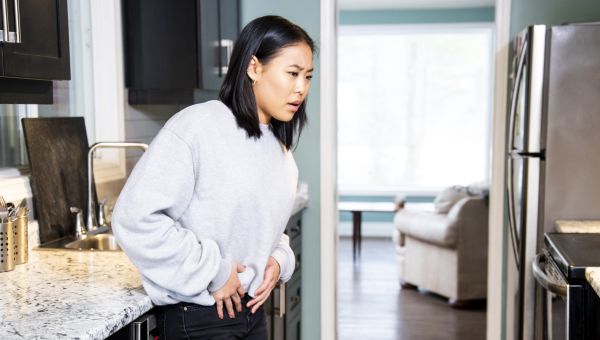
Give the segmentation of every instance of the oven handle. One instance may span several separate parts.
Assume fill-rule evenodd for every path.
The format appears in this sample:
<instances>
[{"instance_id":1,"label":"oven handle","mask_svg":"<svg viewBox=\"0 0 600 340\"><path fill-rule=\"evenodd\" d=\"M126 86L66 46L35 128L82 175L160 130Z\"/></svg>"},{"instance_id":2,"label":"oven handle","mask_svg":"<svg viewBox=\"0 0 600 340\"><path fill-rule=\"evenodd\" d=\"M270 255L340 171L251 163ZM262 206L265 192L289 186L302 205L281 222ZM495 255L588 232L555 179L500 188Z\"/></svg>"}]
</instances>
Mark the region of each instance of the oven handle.
<instances>
[{"instance_id":1,"label":"oven handle","mask_svg":"<svg viewBox=\"0 0 600 340\"><path fill-rule=\"evenodd\" d=\"M537 254L533 263L533 274L535 278L545 289L562 297L566 297L568 285L561 283L557 282L550 277L545 271L547 262L548 260L545 254Z\"/></svg>"}]
</instances>

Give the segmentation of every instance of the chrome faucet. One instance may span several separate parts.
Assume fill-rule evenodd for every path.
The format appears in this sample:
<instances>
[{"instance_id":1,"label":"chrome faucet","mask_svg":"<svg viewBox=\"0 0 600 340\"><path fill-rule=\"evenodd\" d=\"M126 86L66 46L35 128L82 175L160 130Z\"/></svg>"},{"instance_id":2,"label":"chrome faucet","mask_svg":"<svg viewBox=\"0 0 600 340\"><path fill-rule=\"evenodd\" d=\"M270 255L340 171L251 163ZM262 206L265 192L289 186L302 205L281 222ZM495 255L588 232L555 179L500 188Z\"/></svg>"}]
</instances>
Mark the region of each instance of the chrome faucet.
<instances>
[{"instance_id":1,"label":"chrome faucet","mask_svg":"<svg viewBox=\"0 0 600 340\"><path fill-rule=\"evenodd\" d=\"M87 232L94 231L99 227L96 224L95 215L95 211L92 196L92 188L93 182L92 178L93 170L93 156L96 149L101 148L138 148L143 150L147 150L148 145L144 143L128 142L98 142L91 146L88 152L88 163L87 161L88 169L88 205L86 226Z\"/></svg>"}]
</instances>

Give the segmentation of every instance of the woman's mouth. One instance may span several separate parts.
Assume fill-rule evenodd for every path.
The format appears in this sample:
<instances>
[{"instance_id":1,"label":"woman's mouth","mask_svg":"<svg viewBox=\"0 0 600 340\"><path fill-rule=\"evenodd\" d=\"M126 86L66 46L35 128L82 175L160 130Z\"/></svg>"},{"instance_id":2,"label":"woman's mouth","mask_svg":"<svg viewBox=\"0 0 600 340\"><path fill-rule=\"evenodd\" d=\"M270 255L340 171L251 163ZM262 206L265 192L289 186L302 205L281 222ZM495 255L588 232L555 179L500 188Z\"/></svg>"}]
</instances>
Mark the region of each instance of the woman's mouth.
<instances>
[{"instance_id":1,"label":"woman's mouth","mask_svg":"<svg viewBox=\"0 0 600 340\"><path fill-rule=\"evenodd\" d=\"M294 112L296 112L299 108L302 102L300 101L296 101L288 103L288 107Z\"/></svg>"}]
</instances>

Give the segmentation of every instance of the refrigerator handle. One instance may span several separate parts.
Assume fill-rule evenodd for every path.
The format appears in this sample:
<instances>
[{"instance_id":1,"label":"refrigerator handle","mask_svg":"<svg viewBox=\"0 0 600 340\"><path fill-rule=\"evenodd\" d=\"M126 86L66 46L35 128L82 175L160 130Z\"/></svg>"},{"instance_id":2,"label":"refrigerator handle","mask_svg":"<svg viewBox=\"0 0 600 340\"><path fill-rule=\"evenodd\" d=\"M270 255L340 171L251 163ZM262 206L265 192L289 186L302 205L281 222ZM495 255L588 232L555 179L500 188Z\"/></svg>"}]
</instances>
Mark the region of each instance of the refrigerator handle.
<instances>
[{"instance_id":1,"label":"refrigerator handle","mask_svg":"<svg viewBox=\"0 0 600 340\"><path fill-rule=\"evenodd\" d=\"M509 138L508 143L509 153L513 148L514 142L514 138L516 119L515 115L517 106L518 95L519 95L521 88L521 79L523 75L523 70L525 62L526 55L528 48L528 41L525 41L523 44L522 50L520 54L517 69L517 73L515 79L515 85L512 92L510 112L509 115Z\"/></svg>"},{"instance_id":2,"label":"refrigerator handle","mask_svg":"<svg viewBox=\"0 0 600 340\"><path fill-rule=\"evenodd\" d=\"M509 156L507 160L508 174L507 185L508 209L509 219L508 217L509 230L515 261L517 269L521 268L520 267L520 260L518 251L519 247L519 242L516 227L515 209L515 205L513 191L514 178L513 169L513 162L512 157Z\"/></svg>"}]
</instances>

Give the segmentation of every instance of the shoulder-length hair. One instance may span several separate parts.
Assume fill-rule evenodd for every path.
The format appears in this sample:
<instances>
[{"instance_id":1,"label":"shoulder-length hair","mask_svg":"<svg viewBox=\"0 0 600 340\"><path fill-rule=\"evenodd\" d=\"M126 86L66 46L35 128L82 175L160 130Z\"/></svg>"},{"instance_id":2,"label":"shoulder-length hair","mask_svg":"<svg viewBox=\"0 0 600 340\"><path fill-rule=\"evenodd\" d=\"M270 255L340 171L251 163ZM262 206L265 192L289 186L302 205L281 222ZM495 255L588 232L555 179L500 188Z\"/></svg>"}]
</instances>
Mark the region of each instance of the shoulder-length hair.
<instances>
[{"instance_id":1,"label":"shoulder-length hair","mask_svg":"<svg viewBox=\"0 0 600 340\"><path fill-rule=\"evenodd\" d=\"M244 27L233 49L228 70L219 93L219 98L233 113L237 121L238 126L246 131L249 137L260 138L262 134L260 127L255 96L252 87L252 81L247 75L247 69L253 55L263 64L267 64L282 48L300 43L306 43L314 54L315 50L314 42L305 30L280 16L264 16L253 20ZM289 150L294 143L294 134L300 134L307 121L306 108L306 100L304 100L290 121L284 122L272 118L270 123L272 131L279 141Z\"/></svg>"}]
</instances>

